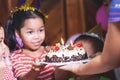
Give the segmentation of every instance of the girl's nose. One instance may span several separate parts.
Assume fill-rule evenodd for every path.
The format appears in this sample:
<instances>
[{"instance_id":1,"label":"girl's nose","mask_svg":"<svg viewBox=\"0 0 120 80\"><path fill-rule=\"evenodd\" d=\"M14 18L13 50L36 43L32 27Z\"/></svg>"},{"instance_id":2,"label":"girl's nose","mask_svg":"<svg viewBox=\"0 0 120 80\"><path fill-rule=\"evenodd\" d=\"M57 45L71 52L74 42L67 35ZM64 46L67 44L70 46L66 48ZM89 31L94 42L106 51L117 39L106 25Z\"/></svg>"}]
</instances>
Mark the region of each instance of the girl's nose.
<instances>
[{"instance_id":1,"label":"girl's nose","mask_svg":"<svg viewBox=\"0 0 120 80\"><path fill-rule=\"evenodd\" d=\"M35 33L35 38L39 38L40 36L40 34L39 33Z\"/></svg>"}]
</instances>

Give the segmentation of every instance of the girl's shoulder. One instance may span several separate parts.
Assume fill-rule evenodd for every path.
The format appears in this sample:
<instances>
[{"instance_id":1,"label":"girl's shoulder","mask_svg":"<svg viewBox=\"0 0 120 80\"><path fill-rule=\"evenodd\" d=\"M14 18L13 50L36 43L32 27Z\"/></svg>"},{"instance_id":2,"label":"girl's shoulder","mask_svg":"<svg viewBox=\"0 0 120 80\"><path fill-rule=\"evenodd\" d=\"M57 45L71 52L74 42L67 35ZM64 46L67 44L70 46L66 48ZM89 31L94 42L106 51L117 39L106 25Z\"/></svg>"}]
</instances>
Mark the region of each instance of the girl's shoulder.
<instances>
[{"instance_id":1,"label":"girl's shoulder","mask_svg":"<svg viewBox=\"0 0 120 80\"><path fill-rule=\"evenodd\" d=\"M14 56L23 54L22 50L16 50L12 52L11 53L10 55L11 57Z\"/></svg>"},{"instance_id":2,"label":"girl's shoulder","mask_svg":"<svg viewBox=\"0 0 120 80\"><path fill-rule=\"evenodd\" d=\"M22 52L22 50L20 49L18 50L14 50L16 51L11 52L11 54L15 54L16 53L21 54Z\"/></svg>"}]
</instances>

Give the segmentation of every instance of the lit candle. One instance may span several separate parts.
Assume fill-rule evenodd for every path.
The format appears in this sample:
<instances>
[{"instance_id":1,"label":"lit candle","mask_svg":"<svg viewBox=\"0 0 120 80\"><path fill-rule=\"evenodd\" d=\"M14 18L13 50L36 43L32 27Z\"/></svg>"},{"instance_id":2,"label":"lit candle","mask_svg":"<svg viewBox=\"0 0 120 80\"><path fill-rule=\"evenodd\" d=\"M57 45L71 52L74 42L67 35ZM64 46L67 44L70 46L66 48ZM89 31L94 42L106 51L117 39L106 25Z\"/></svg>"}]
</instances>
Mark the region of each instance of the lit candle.
<instances>
[{"instance_id":1,"label":"lit candle","mask_svg":"<svg viewBox=\"0 0 120 80\"><path fill-rule=\"evenodd\" d=\"M61 44L64 45L64 41L62 37L61 40Z\"/></svg>"},{"instance_id":2,"label":"lit candle","mask_svg":"<svg viewBox=\"0 0 120 80\"><path fill-rule=\"evenodd\" d=\"M62 49L64 49L65 48L64 43L64 41L62 37L61 39Z\"/></svg>"}]
</instances>

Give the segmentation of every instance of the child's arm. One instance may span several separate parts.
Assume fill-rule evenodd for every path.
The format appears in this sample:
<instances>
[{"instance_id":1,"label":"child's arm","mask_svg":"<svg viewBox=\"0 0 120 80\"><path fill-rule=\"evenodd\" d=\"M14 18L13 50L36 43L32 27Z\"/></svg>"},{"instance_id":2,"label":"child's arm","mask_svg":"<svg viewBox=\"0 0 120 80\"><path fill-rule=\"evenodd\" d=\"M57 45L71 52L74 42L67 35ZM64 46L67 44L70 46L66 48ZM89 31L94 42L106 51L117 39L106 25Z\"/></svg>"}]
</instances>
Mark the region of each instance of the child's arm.
<instances>
[{"instance_id":1,"label":"child's arm","mask_svg":"<svg viewBox=\"0 0 120 80\"><path fill-rule=\"evenodd\" d=\"M45 66L45 64L43 64L33 63L31 70L27 73L25 74L20 75L18 78L20 80L36 80L36 79L40 74L40 73Z\"/></svg>"},{"instance_id":2,"label":"child's arm","mask_svg":"<svg viewBox=\"0 0 120 80\"><path fill-rule=\"evenodd\" d=\"M31 70L27 73L19 76L18 79L21 80L36 80L37 78L40 74L40 73L42 70L46 65L47 64L41 64L39 63L39 59L36 59L34 63L33 62Z\"/></svg>"}]
</instances>

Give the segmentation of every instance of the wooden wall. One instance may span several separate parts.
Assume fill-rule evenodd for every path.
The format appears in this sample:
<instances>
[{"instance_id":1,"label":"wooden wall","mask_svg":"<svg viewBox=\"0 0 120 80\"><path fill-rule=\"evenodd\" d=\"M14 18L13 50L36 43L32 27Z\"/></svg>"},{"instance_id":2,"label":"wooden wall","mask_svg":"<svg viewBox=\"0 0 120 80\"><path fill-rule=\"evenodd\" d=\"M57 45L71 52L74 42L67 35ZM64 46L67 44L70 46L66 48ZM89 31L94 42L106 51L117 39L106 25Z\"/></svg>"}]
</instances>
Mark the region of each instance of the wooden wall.
<instances>
[{"instance_id":1,"label":"wooden wall","mask_svg":"<svg viewBox=\"0 0 120 80\"><path fill-rule=\"evenodd\" d=\"M4 26L7 19L12 8L16 6L18 4L19 0L0 0L0 21Z\"/></svg>"},{"instance_id":2,"label":"wooden wall","mask_svg":"<svg viewBox=\"0 0 120 80\"><path fill-rule=\"evenodd\" d=\"M63 37L65 41L71 36L74 34L79 33L85 32L89 30L96 25L95 16L96 12L98 8L98 7L94 2L94 0L43 0L41 4L41 10L47 14L48 14L49 18L47 19L46 28L46 40L54 44L54 43L59 42L61 37ZM0 21L4 24L8 16L8 14L12 8L19 5L19 2L22 0L0 0Z\"/></svg>"},{"instance_id":3,"label":"wooden wall","mask_svg":"<svg viewBox=\"0 0 120 80\"><path fill-rule=\"evenodd\" d=\"M58 0L58 2L59 3L55 4L54 8L51 9L48 13L49 17L48 21L47 26L48 27L46 31L47 31L47 40L51 42L56 43L56 42L60 41L60 38L63 37L65 41L71 36L77 33L87 32L88 31L96 25L96 21L95 18L96 12L98 8L98 7L94 2L93 0ZM44 7L45 9L45 6Z\"/></svg>"}]
</instances>

